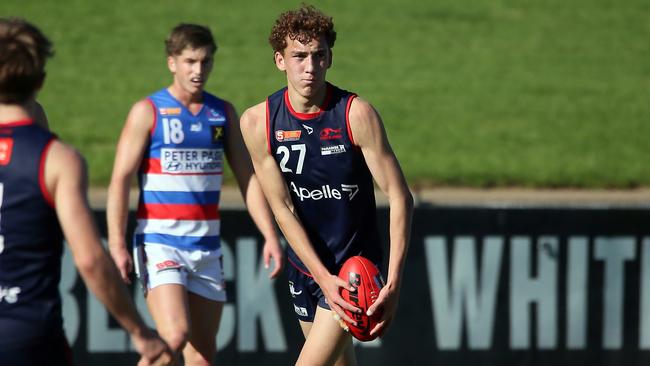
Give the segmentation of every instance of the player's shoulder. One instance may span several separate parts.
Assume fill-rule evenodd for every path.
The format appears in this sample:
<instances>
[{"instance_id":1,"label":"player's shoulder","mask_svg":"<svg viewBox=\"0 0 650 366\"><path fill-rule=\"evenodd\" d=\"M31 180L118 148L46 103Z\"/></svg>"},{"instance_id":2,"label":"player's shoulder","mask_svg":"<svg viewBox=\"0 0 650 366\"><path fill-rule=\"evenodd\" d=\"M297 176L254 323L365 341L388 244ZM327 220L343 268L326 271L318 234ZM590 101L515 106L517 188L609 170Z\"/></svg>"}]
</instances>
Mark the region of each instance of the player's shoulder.
<instances>
[{"instance_id":1,"label":"player's shoulder","mask_svg":"<svg viewBox=\"0 0 650 366\"><path fill-rule=\"evenodd\" d=\"M73 146L60 140L57 138L53 140L51 145L49 149L50 153L57 154L61 159L82 161L84 158L80 152Z\"/></svg>"},{"instance_id":2,"label":"player's shoulder","mask_svg":"<svg viewBox=\"0 0 650 366\"><path fill-rule=\"evenodd\" d=\"M371 117L377 115L376 111L370 102L366 100L362 97L355 95L350 104L349 115L351 119L358 118L366 118Z\"/></svg>"},{"instance_id":3,"label":"player's shoulder","mask_svg":"<svg viewBox=\"0 0 650 366\"><path fill-rule=\"evenodd\" d=\"M246 109L243 113L241 119L242 128L250 128L259 127L259 125L263 125L265 129L266 115L266 111L267 107L266 105L266 101L263 101Z\"/></svg>"},{"instance_id":4,"label":"player's shoulder","mask_svg":"<svg viewBox=\"0 0 650 366\"><path fill-rule=\"evenodd\" d=\"M137 101L133 104L131 108L130 113L141 114L147 114L151 115L154 111L154 105L152 101L148 96Z\"/></svg>"},{"instance_id":5,"label":"player's shoulder","mask_svg":"<svg viewBox=\"0 0 650 366\"><path fill-rule=\"evenodd\" d=\"M47 156L47 167L59 167L67 172L72 172L85 169L86 162L82 154L75 148L71 145L65 143L58 139L54 139L48 149Z\"/></svg>"},{"instance_id":6,"label":"player's shoulder","mask_svg":"<svg viewBox=\"0 0 650 366\"><path fill-rule=\"evenodd\" d=\"M350 104L350 107L347 115L350 130L354 143L359 146L364 146L375 141L380 141L384 130L383 123L379 114L371 104L363 98L355 97Z\"/></svg>"},{"instance_id":7,"label":"player's shoulder","mask_svg":"<svg viewBox=\"0 0 650 366\"><path fill-rule=\"evenodd\" d=\"M240 129L245 141L251 152L258 149L263 149L266 145L266 100L245 110L240 119Z\"/></svg>"},{"instance_id":8,"label":"player's shoulder","mask_svg":"<svg viewBox=\"0 0 650 366\"><path fill-rule=\"evenodd\" d=\"M156 108L152 101L148 98L144 98L139 100L133 104L128 114L126 123L134 126L138 126L138 129L142 129L144 131L149 131L153 126L156 119Z\"/></svg>"}]
</instances>

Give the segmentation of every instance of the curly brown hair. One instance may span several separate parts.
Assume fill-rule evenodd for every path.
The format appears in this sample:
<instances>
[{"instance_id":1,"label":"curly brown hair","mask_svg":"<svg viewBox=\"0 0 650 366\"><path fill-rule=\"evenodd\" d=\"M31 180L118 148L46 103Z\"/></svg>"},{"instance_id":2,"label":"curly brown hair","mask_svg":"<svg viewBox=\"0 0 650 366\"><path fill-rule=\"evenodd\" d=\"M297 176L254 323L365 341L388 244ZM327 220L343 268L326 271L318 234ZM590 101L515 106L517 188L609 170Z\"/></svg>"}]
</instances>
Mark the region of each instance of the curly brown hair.
<instances>
[{"instance_id":1,"label":"curly brown hair","mask_svg":"<svg viewBox=\"0 0 650 366\"><path fill-rule=\"evenodd\" d=\"M23 19L17 18L0 18L0 103L13 104L24 104L40 87L44 81L46 58L53 56L52 44L44 34L36 27Z\"/></svg>"},{"instance_id":2,"label":"curly brown hair","mask_svg":"<svg viewBox=\"0 0 650 366\"><path fill-rule=\"evenodd\" d=\"M314 39L324 36L330 49L333 47L336 39L336 33L334 29L334 25L331 17L326 15L311 5L307 5L303 3L299 9L283 12L277 19L271 31L269 38L269 42L275 52L282 53L287 46L286 38L287 36L292 40L297 40L302 43L305 44Z\"/></svg>"}]
</instances>

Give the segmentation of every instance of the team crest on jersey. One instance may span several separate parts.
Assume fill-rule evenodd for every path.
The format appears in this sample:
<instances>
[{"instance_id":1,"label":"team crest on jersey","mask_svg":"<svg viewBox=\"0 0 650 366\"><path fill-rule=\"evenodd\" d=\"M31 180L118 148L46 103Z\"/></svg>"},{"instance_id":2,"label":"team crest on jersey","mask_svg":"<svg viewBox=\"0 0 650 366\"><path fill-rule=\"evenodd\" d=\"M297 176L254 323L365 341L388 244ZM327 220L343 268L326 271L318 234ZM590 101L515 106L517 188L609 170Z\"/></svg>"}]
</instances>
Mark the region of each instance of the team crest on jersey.
<instances>
[{"instance_id":1,"label":"team crest on jersey","mask_svg":"<svg viewBox=\"0 0 650 366\"><path fill-rule=\"evenodd\" d=\"M212 122L222 122L226 121L226 117L223 115L218 111L214 109L210 109L208 113L208 120Z\"/></svg>"},{"instance_id":2,"label":"team crest on jersey","mask_svg":"<svg viewBox=\"0 0 650 366\"><path fill-rule=\"evenodd\" d=\"M209 126L211 127L211 131L212 141L214 143L222 142L224 135L224 127L222 126Z\"/></svg>"},{"instance_id":3,"label":"team crest on jersey","mask_svg":"<svg viewBox=\"0 0 650 366\"><path fill-rule=\"evenodd\" d=\"M181 114L181 108L159 108L159 110L160 114L164 116L179 115Z\"/></svg>"},{"instance_id":4,"label":"team crest on jersey","mask_svg":"<svg viewBox=\"0 0 650 366\"><path fill-rule=\"evenodd\" d=\"M302 130L290 130L292 131L277 130L275 133L276 140L279 142L285 142L296 141L300 139L301 134Z\"/></svg>"},{"instance_id":5,"label":"team crest on jersey","mask_svg":"<svg viewBox=\"0 0 650 366\"><path fill-rule=\"evenodd\" d=\"M326 127L321 130L320 135L320 139L323 140L329 140L338 139L342 138L342 135L341 128L335 129Z\"/></svg>"},{"instance_id":6,"label":"team crest on jersey","mask_svg":"<svg viewBox=\"0 0 650 366\"><path fill-rule=\"evenodd\" d=\"M13 144L13 139L11 138L0 138L0 165L8 165L11 160Z\"/></svg>"}]
</instances>

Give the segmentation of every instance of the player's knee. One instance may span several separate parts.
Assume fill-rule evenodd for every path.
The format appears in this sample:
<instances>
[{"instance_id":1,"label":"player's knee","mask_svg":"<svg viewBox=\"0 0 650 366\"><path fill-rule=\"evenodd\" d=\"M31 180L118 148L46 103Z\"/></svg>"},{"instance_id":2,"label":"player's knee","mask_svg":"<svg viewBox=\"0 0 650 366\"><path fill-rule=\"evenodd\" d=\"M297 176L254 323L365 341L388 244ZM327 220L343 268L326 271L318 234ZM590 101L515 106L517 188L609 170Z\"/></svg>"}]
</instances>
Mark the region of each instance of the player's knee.
<instances>
[{"instance_id":1,"label":"player's knee","mask_svg":"<svg viewBox=\"0 0 650 366\"><path fill-rule=\"evenodd\" d=\"M189 334L187 330L178 329L171 331L165 333L167 334L162 334L163 338L173 352L178 352L182 351L186 344L189 338Z\"/></svg>"}]
</instances>

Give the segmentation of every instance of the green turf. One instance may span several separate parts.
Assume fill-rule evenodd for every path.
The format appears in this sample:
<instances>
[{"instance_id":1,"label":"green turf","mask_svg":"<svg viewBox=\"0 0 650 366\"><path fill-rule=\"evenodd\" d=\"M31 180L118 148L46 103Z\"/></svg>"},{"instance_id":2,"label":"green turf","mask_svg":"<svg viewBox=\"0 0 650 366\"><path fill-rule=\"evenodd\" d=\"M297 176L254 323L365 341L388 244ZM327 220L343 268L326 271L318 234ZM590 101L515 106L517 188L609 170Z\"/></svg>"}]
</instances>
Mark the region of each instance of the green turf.
<instances>
[{"instance_id":1,"label":"green turf","mask_svg":"<svg viewBox=\"0 0 650 366\"><path fill-rule=\"evenodd\" d=\"M370 100L383 116L392 144L412 185L525 186L628 187L650 184L650 85L650 3L646 0L545 0L503 0L485 1L451 0L422 1L357 0L313 2L334 16L339 36L334 52L334 67L328 74L331 81ZM233 102L239 111L259 101L284 84L283 75L274 68L266 38L276 14L299 3L287 1L109 1L62 0L58 1L4 0L0 3L0 16L21 15L38 24L54 40L57 53L48 68L48 81L39 98L46 107L53 129L88 156L92 184L105 185L110 175L116 140L131 103L171 82L165 63L162 41L171 27L180 21L204 23L212 27L221 48L207 89Z\"/></svg>"}]
</instances>

